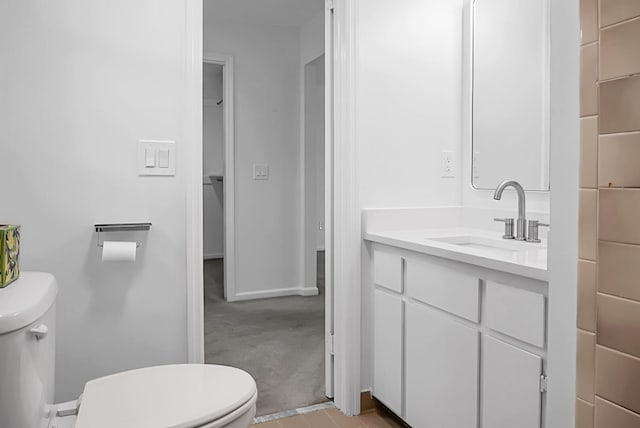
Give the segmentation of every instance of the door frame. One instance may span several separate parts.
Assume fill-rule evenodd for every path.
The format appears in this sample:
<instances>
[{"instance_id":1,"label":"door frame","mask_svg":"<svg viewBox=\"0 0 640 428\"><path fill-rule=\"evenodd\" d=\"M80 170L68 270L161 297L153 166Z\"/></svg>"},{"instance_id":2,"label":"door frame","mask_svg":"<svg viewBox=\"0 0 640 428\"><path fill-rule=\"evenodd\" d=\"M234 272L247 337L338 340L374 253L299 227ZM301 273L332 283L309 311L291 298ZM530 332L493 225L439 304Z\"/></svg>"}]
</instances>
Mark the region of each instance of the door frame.
<instances>
[{"instance_id":1,"label":"door frame","mask_svg":"<svg viewBox=\"0 0 640 428\"><path fill-rule=\"evenodd\" d=\"M579 115L580 30L578 0L566 0L561 2L550 1L550 34L552 42L550 49L550 80L551 84L550 99L550 181L551 185L550 202L550 223L552 227L548 244L549 299L548 304L548 347L546 428L575 427L576 376L576 338L577 294L579 182L578 178L580 146Z\"/></svg>"},{"instance_id":2,"label":"door frame","mask_svg":"<svg viewBox=\"0 0 640 428\"><path fill-rule=\"evenodd\" d=\"M185 232L186 266L186 295L187 301L186 316L187 320L186 359L188 363L205 363L204 330L203 227L203 172L202 168L203 132L203 63L207 61L224 65L223 77L224 81L225 141L224 201L225 219L225 293L230 292L235 294L235 230L234 215L235 203L234 192L235 186L234 163L235 145L234 92L234 75L233 56L214 53L203 54L203 1L185 1L185 23L186 43L184 115L185 130L183 135L184 143L181 166L186 182L186 228Z\"/></svg>"},{"instance_id":3,"label":"door frame","mask_svg":"<svg viewBox=\"0 0 640 428\"><path fill-rule=\"evenodd\" d=\"M336 381L335 362L335 315L333 269L333 151L334 138L333 115L334 110L333 89L334 78L333 73L334 41L333 32L334 22L331 0L325 0L324 36L325 84L325 139L324 143L325 155L325 169L324 173L325 185L325 211L324 215L325 235L325 362L325 392L327 397L335 398L335 385Z\"/></svg>"},{"instance_id":4,"label":"door frame","mask_svg":"<svg viewBox=\"0 0 640 428\"><path fill-rule=\"evenodd\" d=\"M184 120L185 126L183 155L181 165L186 181L186 228L185 232L186 258L187 336L186 340L187 350L187 362L192 363L204 363L204 328L203 229L203 194L202 187L203 173L202 169L203 131L203 104L202 100L203 92L203 1L185 1L186 65L186 81L184 105Z\"/></svg>"},{"instance_id":5,"label":"door frame","mask_svg":"<svg viewBox=\"0 0 640 428\"><path fill-rule=\"evenodd\" d=\"M356 124L356 66L357 2L350 0L325 0L325 42L326 86L329 94L326 103L326 153L325 174L327 198L325 206L326 250L326 279L333 293L333 351L334 381L333 386L335 405L348 416L360 414L361 381L361 351L362 257L363 245L361 227L361 211Z\"/></svg>"},{"instance_id":6,"label":"door frame","mask_svg":"<svg viewBox=\"0 0 640 428\"><path fill-rule=\"evenodd\" d=\"M203 180L202 161L203 139L203 101L202 97L203 75L202 70L204 62L223 65L223 115L225 146L223 181L224 241L224 288L225 298L229 301L235 300L236 255L235 250L235 167L234 159L235 149L234 86L234 60L232 55L202 52L202 25L194 24L193 17L187 30L194 50L190 55L188 70L187 110L189 127L188 134L193 141L189 146L189 156L184 157L184 169L188 175L187 192L187 233L186 237L187 251L187 362L192 363L205 363L204 329L203 208ZM191 6L200 10L200 18L194 22L202 22L202 2L187 2L196 3L201 7Z\"/></svg>"},{"instance_id":7,"label":"door frame","mask_svg":"<svg viewBox=\"0 0 640 428\"><path fill-rule=\"evenodd\" d=\"M223 66L223 97L224 149L223 184L224 252L224 297L227 302L237 301L235 286L236 281L235 222L235 129L234 106L235 97L234 88L234 59L233 55L209 52L204 52L202 63L218 64Z\"/></svg>"}]
</instances>

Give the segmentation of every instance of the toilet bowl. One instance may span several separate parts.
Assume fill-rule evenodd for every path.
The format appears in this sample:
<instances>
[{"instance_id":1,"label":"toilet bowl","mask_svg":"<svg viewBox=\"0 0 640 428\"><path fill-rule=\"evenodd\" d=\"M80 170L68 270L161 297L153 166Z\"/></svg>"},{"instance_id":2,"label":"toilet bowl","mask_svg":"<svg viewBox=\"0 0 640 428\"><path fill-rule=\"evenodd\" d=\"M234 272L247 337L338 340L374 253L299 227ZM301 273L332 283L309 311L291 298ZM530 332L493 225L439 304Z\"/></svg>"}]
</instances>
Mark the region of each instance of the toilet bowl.
<instances>
[{"instance_id":1,"label":"toilet bowl","mask_svg":"<svg viewBox=\"0 0 640 428\"><path fill-rule=\"evenodd\" d=\"M57 283L53 276L45 273L23 272L19 280L5 289L0 289L0 392L0 427L23 428L224 428L248 428L255 415L257 392L255 381L248 373L233 367L199 364L181 364L149 367L118 373L86 382L81 399L57 405L53 404L53 395L55 336L55 300L57 293Z\"/></svg>"}]
</instances>

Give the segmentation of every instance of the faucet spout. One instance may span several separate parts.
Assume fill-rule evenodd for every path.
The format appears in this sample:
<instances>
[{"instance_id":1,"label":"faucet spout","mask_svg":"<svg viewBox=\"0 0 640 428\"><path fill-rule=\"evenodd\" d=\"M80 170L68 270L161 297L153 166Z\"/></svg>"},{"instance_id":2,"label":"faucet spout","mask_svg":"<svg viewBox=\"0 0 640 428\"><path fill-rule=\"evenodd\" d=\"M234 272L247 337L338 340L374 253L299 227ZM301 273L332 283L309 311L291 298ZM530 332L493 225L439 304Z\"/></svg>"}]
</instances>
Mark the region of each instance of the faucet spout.
<instances>
[{"instance_id":1,"label":"faucet spout","mask_svg":"<svg viewBox=\"0 0 640 428\"><path fill-rule=\"evenodd\" d=\"M525 232L526 228L526 195L523 187L516 180L505 180L497 187L494 193L494 200L500 200L504 191L507 187L512 187L516 191L518 199L518 209L517 232L516 239L521 240L526 240L526 236Z\"/></svg>"},{"instance_id":2,"label":"faucet spout","mask_svg":"<svg viewBox=\"0 0 640 428\"><path fill-rule=\"evenodd\" d=\"M505 180L497 187L494 193L494 200L500 200L504 191L507 187L511 187L515 189L517 193L518 199L518 218L526 218L526 199L525 192L523 188L517 181L511 180Z\"/></svg>"}]
</instances>

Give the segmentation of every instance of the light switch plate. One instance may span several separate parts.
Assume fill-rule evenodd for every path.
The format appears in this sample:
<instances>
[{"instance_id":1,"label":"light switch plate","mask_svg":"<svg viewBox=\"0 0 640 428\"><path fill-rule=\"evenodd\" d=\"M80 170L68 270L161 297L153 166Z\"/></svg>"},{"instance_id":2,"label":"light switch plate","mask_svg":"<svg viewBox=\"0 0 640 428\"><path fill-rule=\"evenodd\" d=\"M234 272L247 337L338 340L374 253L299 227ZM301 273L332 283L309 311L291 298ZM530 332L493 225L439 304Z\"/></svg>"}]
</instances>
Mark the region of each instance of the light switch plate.
<instances>
[{"instance_id":1,"label":"light switch plate","mask_svg":"<svg viewBox=\"0 0 640 428\"><path fill-rule=\"evenodd\" d=\"M269 168L267 164L254 164L253 167L253 179L256 180L268 180L269 178Z\"/></svg>"},{"instance_id":2,"label":"light switch plate","mask_svg":"<svg viewBox=\"0 0 640 428\"><path fill-rule=\"evenodd\" d=\"M138 145L138 175L143 176L175 176L176 158L175 141L147 140L139 140ZM147 157L147 153L154 153L154 166L148 166Z\"/></svg>"}]
</instances>

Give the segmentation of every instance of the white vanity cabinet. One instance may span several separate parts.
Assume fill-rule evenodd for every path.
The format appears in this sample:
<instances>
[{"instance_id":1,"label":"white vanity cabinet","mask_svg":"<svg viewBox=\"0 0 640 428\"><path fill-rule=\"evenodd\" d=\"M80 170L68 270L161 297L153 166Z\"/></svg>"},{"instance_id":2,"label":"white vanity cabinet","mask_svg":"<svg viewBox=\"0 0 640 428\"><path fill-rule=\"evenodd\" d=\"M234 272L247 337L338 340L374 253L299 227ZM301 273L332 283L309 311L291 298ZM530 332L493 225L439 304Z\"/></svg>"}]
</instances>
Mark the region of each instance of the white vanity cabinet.
<instances>
[{"instance_id":1,"label":"white vanity cabinet","mask_svg":"<svg viewBox=\"0 0 640 428\"><path fill-rule=\"evenodd\" d=\"M544 360L546 356L546 306L547 286L545 282L390 246L374 243L372 247L372 270L374 302L373 315L373 395L414 428L544 428Z\"/></svg>"},{"instance_id":2,"label":"white vanity cabinet","mask_svg":"<svg viewBox=\"0 0 640 428\"><path fill-rule=\"evenodd\" d=\"M433 309L416 303L408 302L406 309L406 422L415 427L437 427L444 428L465 427L472 428L477 426L478 406L479 358L479 332Z\"/></svg>"},{"instance_id":3,"label":"white vanity cabinet","mask_svg":"<svg viewBox=\"0 0 640 428\"><path fill-rule=\"evenodd\" d=\"M403 379L402 375L403 357L403 321L402 280L403 260L399 255L386 252L377 253L377 262L374 268L374 275L376 279L377 287L374 292L374 312L378 315L374 321L374 365L377 369L374 373L374 383L376 384L377 398L396 414L402 414Z\"/></svg>"},{"instance_id":4,"label":"white vanity cabinet","mask_svg":"<svg viewBox=\"0 0 640 428\"><path fill-rule=\"evenodd\" d=\"M482 391L483 400L482 407L482 426L494 428L539 428L541 424L541 390L542 358L538 355L528 352L485 334L483 338L482 357L483 374Z\"/></svg>"},{"instance_id":5,"label":"white vanity cabinet","mask_svg":"<svg viewBox=\"0 0 640 428\"><path fill-rule=\"evenodd\" d=\"M374 382L376 386L377 398L399 416L402 412L402 341L403 319L403 304L401 297L382 290L375 290L374 302L374 309L377 314L374 324L375 339L374 344L374 364L377 369L374 374Z\"/></svg>"}]
</instances>

